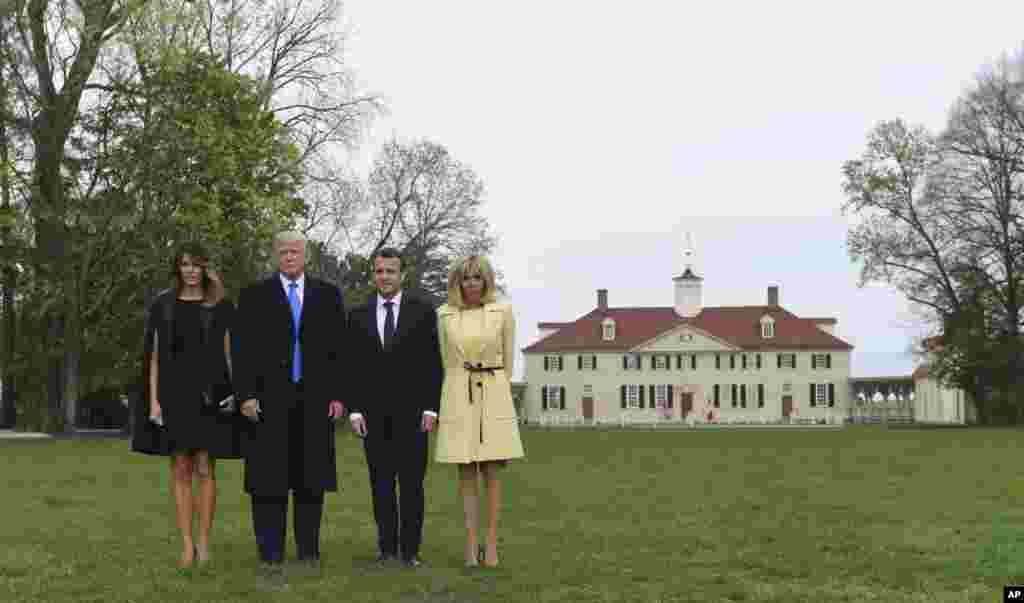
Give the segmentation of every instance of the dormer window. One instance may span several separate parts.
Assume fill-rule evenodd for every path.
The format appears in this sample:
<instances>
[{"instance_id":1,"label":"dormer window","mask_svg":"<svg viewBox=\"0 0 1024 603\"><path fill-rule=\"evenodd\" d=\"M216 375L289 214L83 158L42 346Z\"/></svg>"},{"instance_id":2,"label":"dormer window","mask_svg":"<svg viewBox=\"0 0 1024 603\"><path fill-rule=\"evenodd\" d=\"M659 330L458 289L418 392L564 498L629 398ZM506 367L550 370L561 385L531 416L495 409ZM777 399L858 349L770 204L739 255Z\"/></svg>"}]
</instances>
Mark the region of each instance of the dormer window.
<instances>
[{"instance_id":1,"label":"dormer window","mask_svg":"<svg viewBox=\"0 0 1024 603\"><path fill-rule=\"evenodd\" d=\"M602 323L602 334L603 340L607 341L611 341L615 339L615 321L610 318L606 318Z\"/></svg>"},{"instance_id":2,"label":"dormer window","mask_svg":"<svg viewBox=\"0 0 1024 603\"><path fill-rule=\"evenodd\" d=\"M774 319L770 316L766 315L760 320L762 338L766 339L773 338L775 334L775 330Z\"/></svg>"}]
</instances>

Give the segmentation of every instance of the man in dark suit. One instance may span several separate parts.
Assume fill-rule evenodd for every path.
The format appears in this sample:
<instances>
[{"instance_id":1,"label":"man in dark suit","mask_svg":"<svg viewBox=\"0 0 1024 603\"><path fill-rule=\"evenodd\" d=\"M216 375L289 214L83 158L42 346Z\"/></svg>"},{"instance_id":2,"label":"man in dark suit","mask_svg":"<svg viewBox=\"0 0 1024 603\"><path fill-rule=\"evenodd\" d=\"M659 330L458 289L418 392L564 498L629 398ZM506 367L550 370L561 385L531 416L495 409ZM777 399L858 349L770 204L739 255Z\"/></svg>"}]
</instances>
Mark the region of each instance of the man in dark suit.
<instances>
[{"instance_id":1,"label":"man in dark suit","mask_svg":"<svg viewBox=\"0 0 1024 603\"><path fill-rule=\"evenodd\" d=\"M440 399L443 371L438 341L436 313L432 305L401 290L403 267L401 255L396 249L384 248L374 256L374 279L377 291L366 306L350 311L348 330L353 358L358 362L356 395L350 400L350 421L355 432L363 437L372 491L374 515L378 530L379 562L383 563L401 556L401 561L408 567L419 567L424 511L424 482L428 452L428 433L434 430ZM396 478L399 485L400 501L396 495Z\"/></svg>"},{"instance_id":2,"label":"man in dark suit","mask_svg":"<svg viewBox=\"0 0 1024 603\"><path fill-rule=\"evenodd\" d=\"M293 494L294 512L293 528L298 559L315 565L320 558L319 539L324 492L337 490L334 421L345 413L340 392L344 378L339 373L341 347L346 344L344 306L339 288L304 274L306 240L301 233L285 232L275 237L274 248L280 272L241 291L237 313L235 389L241 413L249 419L242 434L242 452L245 459L244 488L251 495L253 523L261 560L271 572L280 566L284 556L289 490Z\"/></svg>"}]
</instances>

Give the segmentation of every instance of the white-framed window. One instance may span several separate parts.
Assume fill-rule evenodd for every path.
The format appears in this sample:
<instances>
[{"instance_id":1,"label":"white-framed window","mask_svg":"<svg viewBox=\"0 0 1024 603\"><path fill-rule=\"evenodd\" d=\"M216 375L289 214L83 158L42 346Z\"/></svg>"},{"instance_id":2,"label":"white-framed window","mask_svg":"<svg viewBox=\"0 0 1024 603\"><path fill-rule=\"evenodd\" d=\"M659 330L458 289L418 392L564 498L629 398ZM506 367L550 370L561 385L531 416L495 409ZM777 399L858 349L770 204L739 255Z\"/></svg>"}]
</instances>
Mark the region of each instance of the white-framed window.
<instances>
[{"instance_id":1,"label":"white-framed window","mask_svg":"<svg viewBox=\"0 0 1024 603\"><path fill-rule=\"evenodd\" d=\"M761 330L762 338L768 339L769 338L773 338L775 334L775 327L774 320L769 316L764 316L761 320Z\"/></svg>"},{"instance_id":2,"label":"white-framed window","mask_svg":"<svg viewBox=\"0 0 1024 603\"><path fill-rule=\"evenodd\" d=\"M610 318L606 318L602 323L602 336L605 341L610 341L615 339L615 324L614 320Z\"/></svg>"},{"instance_id":3,"label":"white-framed window","mask_svg":"<svg viewBox=\"0 0 1024 603\"><path fill-rule=\"evenodd\" d=\"M564 368L564 358L560 355L548 355L544 357L544 371L562 371Z\"/></svg>"},{"instance_id":4,"label":"white-framed window","mask_svg":"<svg viewBox=\"0 0 1024 603\"><path fill-rule=\"evenodd\" d=\"M551 411L554 410L561 410L565 408L564 390L564 386L556 385L542 385L542 409Z\"/></svg>"},{"instance_id":5,"label":"white-framed window","mask_svg":"<svg viewBox=\"0 0 1024 603\"><path fill-rule=\"evenodd\" d=\"M639 354L629 354L624 357L624 368L628 370L639 370L641 361Z\"/></svg>"},{"instance_id":6,"label":"white-framed window","mask_svg":"<svg viewBox=\"0 0 1024 603\"><path fill-rule=\"evenodd\" d=\"M826 403L828 396L828 391L827 384L819 383L815 385L815 398L814 402L820 404Z\"/></svg>"},{"instance_id":7,"label":"white-framed window","mask_svg":"<svg viewBox=\"0 0 1024 603\"><path fill-rule=\"evenodd\" d=\"M669 396L668 389L668 385L664 384L655 385L655 408L666 408L668 405Z\"/></svg>"},{"instance_id":8,"label":"white-framed window","mask_svg":"<svg viewBox=\"0 0 1024 603\"><path fill-rule=\"evenodd\" d=\"M831 368L830 355L826 353L814 353L811 358L812 364L812 369L824 369Z\"/></svg>"},{"instance_id":9,"label":"white-framed window","mask_svg":"<svg viewBox=\"0 0 1024 603\"><path fill-rule=\"evenodd\" d=\"M580 361L582 370L595 370L596 359L593 355L582 355Z\"/></svg>"},{"instance_id":10,"label":"white-framed window","mask_svg":"<svg viewBox=\"0 0 1024 603\"><path fill-rule=\"evenodd\" d=\"M786 369L795 369L796 365L796 354L794 353L784 354L786 353L779 353L778 356L778 364L779 368Z\"/></svg>"},{"instance_id":11,"label":"white-framed window","mask_svg":"<svg viewBox=\"0 0 1024 603\"><path fill-rule=\"evenodd\" d=\"M657 369L663 370L668 368L668 363L669 357L661 354L654 356L654 368Z\"/></svg>"},{"instance_id":12,"label":"white-framed window","mask_svg":"<svg viewBox=\"0 0 1024 603\"><path fill-rule=\"evenodd\" d=\"M625 385L626 389L626 400L628 408L639 408L639 385L633 384Z\"/></svg>"},{"instance_id":13,"label":"white-framed window","mask_svg":"<svg viewBox=\"0 0 1024 603\"><path fill-rule=\"evenodd\" d=\"M593 395L593 386L590 384L585 384L583 387L583 396L586 397L592 397Z\"/></svg>"}]
</instances>

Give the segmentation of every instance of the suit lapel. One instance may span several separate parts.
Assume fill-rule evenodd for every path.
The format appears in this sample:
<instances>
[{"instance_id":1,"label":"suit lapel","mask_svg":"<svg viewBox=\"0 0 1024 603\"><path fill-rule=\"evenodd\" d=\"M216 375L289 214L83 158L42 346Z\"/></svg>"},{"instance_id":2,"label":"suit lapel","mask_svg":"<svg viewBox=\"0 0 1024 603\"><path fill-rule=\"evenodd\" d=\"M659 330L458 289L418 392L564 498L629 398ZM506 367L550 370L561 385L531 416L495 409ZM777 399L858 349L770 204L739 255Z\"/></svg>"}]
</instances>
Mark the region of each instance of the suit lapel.
<instances>
[{"instance_id":1,"label":"suit lapel","mask_svg":"<svg viewBox=\"0 0 1024 603\"><path fill-rule=\"evenodd\" d=\"M311 301L315 296L315 286L312 280L307 275L305 278L303 293L300 306L299 332L301 337L304 330L307 316L309 316L307 309ZM289 305L289 314L290 312L290 303Z\"/></svg>"},{"instance_id":2,"label":"suit lapel","mask_svg":"<svg viewBox=\"0 0 1024 603\"><path fill-rule=\"evenodd\" d=\"M378 327L377 312L377 302L378 300L376 292L371 297L365 309L367 318L367 330L375 342L376 348L379 352L383 352L383 346L381 340L381 335Z\"/></svg>"},{"instance_id":3,"label":"suit lapel","mask_svg":"<svg viewBox=\"0 0 1024 603\"><path fill-rule=\"evenodd\" d=\"M403 335L407 333L414 318L412 315L414 304L410 302L407 294L403 293L399 307L398 318L398 322L392 341L392 347L399 345Z\"/></svg>"},{"instance_id":4,"label":"suit lapel","mask_svg":"<svg viewBox=\"0 0 1024 603\"><path fill-rule=\"evenodd\" d=\"M268 285L272 291L272 296L277 307L287 316L288 324L292 326L294 332L293 318L287 296L284 290L279 273L275 273L268 281Z\"/></svg>"}]
</instances>

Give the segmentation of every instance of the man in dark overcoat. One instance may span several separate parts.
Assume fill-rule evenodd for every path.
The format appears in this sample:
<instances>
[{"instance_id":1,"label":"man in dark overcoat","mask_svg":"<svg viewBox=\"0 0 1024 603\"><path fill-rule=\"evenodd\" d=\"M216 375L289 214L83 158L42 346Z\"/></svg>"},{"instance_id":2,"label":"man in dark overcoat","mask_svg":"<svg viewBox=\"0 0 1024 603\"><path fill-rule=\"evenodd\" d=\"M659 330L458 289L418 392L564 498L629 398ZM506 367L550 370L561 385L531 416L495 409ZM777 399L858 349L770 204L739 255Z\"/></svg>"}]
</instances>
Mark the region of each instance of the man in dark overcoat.
<instances>
[{"instance_id":1,"label":"man in dark overcoat","mask_svg":"<svg viewBox=\"0 0 1024 603\"><path fill-rule=\"evenodd\" d=\"M319 535L325 491L337 491L334 420L344 415L339 357L345 342L345 316L341 292L336 286L305 274L305 237L299 232L284 232L275 237L274 250L280 271L242 290L237 311L235 388L241 414L247 418L241 437L241 449L245 460L244 489L251 497L253 523L261 561L271 570L283 561L289 493L293 496L294 512L293 528L298 559L315 563L320 561Z\"/></svg>"}]
</instances>

